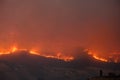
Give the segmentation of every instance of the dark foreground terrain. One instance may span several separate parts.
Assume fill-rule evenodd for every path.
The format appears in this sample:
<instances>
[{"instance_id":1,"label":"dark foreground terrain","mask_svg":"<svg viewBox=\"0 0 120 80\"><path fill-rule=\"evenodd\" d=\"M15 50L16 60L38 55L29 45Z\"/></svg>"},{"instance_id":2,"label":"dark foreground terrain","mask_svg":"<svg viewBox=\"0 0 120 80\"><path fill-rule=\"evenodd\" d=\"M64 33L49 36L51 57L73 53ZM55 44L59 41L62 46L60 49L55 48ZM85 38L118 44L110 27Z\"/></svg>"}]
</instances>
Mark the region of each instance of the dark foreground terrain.
<instances>
[{"instance_id":1,"label":"dark foreground terrain","mask_svg":"<svg viewBox=\"0 0 120 80\"><path fill-rule=\"evenodd\" d=\"M119 74L120 72L120 64L118 63L106 63L99 61L95 60L91 57L87 55L82 55L80 58L70 62L67 62L60 60L55 59L47 58L41 56L33 55L23 51L24 52L18 52L17 54L1 55L0 58L0 80L88 80L86 79L93 76L97 76L100 69L101 69L106 73L111 71L117 73L115 74Z\"/></svg>"}]
</instances>

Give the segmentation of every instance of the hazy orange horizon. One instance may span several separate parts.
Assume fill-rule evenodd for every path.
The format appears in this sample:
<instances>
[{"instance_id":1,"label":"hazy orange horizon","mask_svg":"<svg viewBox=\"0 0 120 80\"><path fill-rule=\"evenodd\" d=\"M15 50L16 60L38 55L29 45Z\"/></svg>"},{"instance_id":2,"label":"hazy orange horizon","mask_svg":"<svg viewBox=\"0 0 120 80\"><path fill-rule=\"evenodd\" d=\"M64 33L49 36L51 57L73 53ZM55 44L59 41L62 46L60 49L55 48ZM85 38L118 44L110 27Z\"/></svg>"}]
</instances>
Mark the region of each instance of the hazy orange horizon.
<instances>
[{"instance_id":1,"label":"hazy orange horizon","mask_svg":"<svg viewBox=\"0 0 120 80\"><path fill-rule=\"evenodd\" d=\"M98 0L99 1L93 0L94 1L74 0L75 1L69 0L51 0L53 1L47 0L27 0L23 1L19 0L1 0L0 3L0 49L4 49L6 50L10 49L11 46L15 45L17 46L21 49L35 49L38 51L43 52L47 54L52 54L54 55L55 53L62 52L62 54L69 55L78 55L81 48L88 49L89 49L96 54L101 57L106 58L110 57L113 58L119 58L120 52L120 41L119 43L120 38L119 25L120 27L119 21L120 17L119 13L120 13L119 5L119 1L117 0L104 1Z\"/></svg>"}]
</instances>

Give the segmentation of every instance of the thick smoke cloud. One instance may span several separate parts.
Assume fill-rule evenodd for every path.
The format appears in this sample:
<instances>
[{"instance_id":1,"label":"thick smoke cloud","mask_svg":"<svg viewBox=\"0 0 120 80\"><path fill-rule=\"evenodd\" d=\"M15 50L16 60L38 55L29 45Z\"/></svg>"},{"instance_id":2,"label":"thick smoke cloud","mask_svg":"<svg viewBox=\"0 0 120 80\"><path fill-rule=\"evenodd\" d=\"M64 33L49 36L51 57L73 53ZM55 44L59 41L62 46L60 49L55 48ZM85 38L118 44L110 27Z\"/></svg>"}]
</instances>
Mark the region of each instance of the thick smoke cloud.
<instances>
[{"instance_id":1,"label":"thick smoke cloud","mask_svg":"<svg viewBox=\"0 0 120 80\"><path fill-rule=\"evenodd\" d=\"M119 12L120 14L119 8L119 4L120 2L117 0L65 0L16 0L1 0L0 3L0 42L1 46L0 47L4 47L5 48L13 44L13 43L17 43L17 45L23 48L32 48L33 46L38 49L42 49L44 51L54 51L58 52L61 51L65 52L73 50L73 48L80 47L90 48L95 50L101 53L109 54L111 52L115 51L119 51L120 44L119 41L120 39L119 34L120 36L119 29L119 21L120 17Z\"/></svg>"}]
</instances>

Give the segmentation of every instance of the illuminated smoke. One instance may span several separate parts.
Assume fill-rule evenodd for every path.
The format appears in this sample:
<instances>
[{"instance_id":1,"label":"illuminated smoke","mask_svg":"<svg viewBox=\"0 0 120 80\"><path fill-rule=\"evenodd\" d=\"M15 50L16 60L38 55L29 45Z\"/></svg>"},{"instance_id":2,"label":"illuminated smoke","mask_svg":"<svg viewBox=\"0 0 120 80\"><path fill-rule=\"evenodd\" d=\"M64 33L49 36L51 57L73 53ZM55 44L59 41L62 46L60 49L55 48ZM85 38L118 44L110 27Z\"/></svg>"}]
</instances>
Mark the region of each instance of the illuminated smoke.
<instances>
[{"instance_id":1,"label":"illuminated smoke","mask_svg":"<svg viewBox=\"0 0 120 80\"><path fill-rule=\"evenodd\" d=\"M9 47L14 44L18 45L21 49L29 49L29 50L33 48L37 49L37 51L41 52L45 52L46 54L50 54L54 55L57 53L61 52L62 54L69 55L78 55L78 53L73 51L78 47L83 47L92 51L94 51L96 55L106 59L109 55L110 58L120 58L115 56L120 54L120 37L119 26L120 13L119 4L120 2L117 0L111 0L107 1L101 0L52 0L23 0L25 1L17 0L1 0L0 3L0 49L4 51L9 51ZM12 51L16 51L15 47Z\"/></svg>"}]
</instances>

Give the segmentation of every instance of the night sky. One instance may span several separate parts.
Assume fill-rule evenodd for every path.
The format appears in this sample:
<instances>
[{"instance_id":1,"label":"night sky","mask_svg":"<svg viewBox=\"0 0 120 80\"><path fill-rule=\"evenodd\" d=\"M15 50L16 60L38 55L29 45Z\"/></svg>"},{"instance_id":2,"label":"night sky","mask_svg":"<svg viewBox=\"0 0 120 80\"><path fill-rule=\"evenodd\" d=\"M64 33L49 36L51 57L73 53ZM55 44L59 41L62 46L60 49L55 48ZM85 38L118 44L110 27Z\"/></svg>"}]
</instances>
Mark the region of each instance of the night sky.
<instances>
[{"instance_id":1,"label":"night sky","mask_svg":"<svg viewBox=\"0 0 120 80\"><path fill-rule=\"evenodd\" d=\"M83 48L89 48L96 51L98 55L104 56L108 55L114 52L119 52L120 50L120 31L119 33L120 27L120 22L119 24L120 18L120 5L119 7L120 1L118 0L0 0L0 48L8 48L14 44L21 48L25 48L28 49L34 48L38 50L38 51L49 52L61 52L71 54L76 54L72 51L74 51L74 49Z\"/></svg>"}]
</instances>

